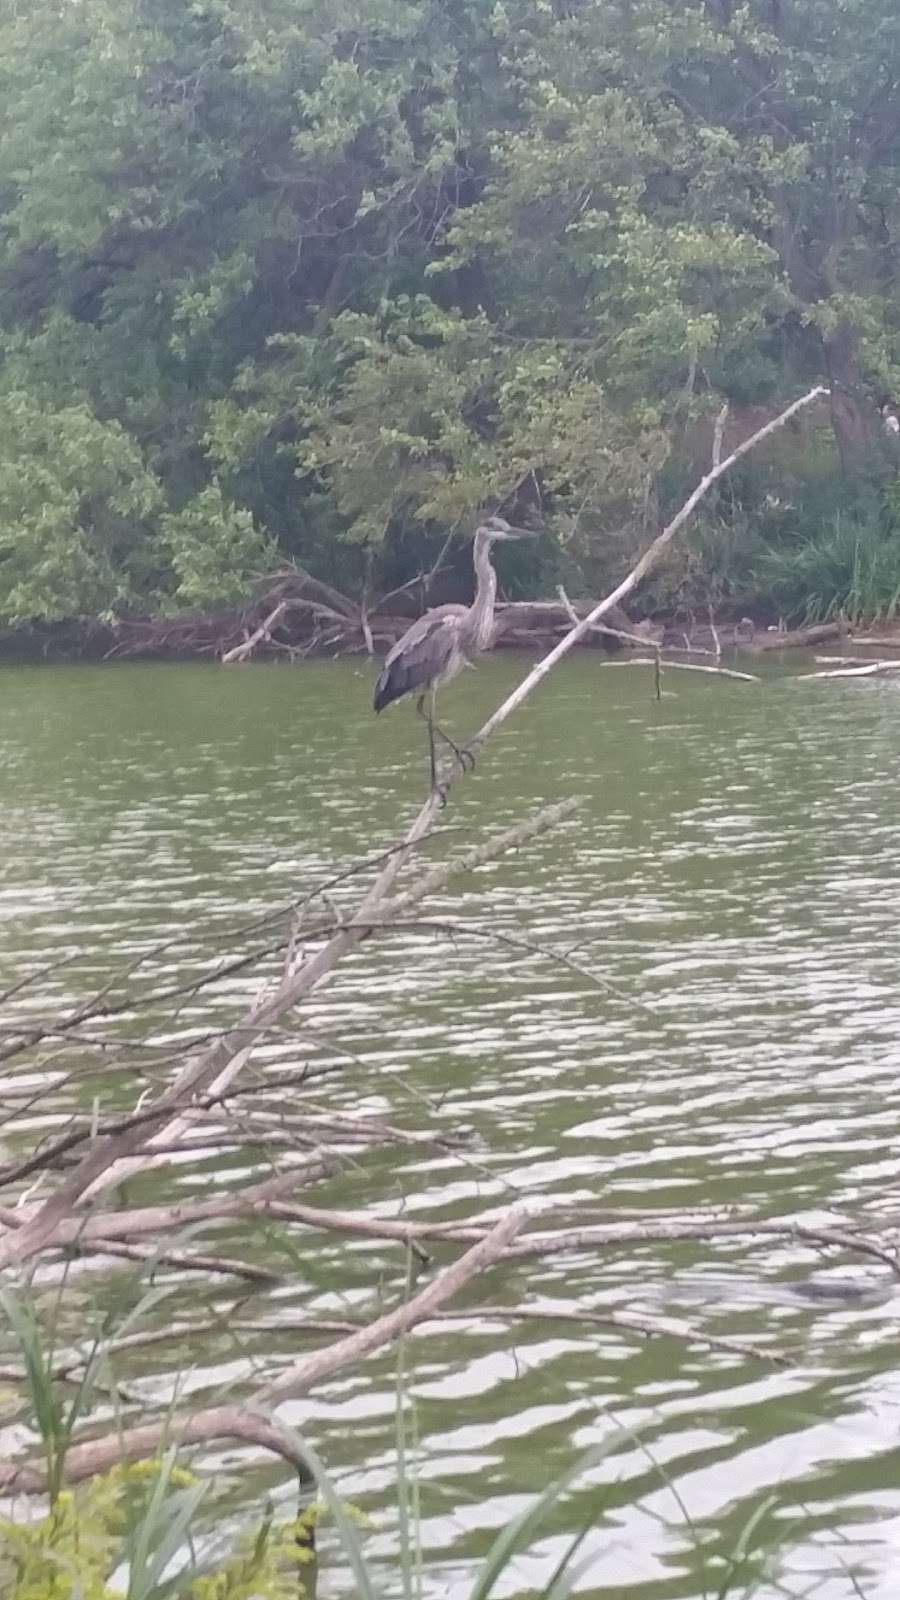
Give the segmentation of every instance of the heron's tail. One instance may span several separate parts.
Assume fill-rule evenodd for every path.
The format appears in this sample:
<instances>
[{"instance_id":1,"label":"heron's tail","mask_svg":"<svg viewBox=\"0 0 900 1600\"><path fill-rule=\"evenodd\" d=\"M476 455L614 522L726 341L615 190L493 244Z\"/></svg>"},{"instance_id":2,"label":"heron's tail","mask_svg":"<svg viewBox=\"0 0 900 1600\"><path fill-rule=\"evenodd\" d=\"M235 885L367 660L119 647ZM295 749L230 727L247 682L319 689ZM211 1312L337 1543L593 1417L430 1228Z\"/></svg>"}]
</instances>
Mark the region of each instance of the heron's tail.
<instances>
[{"instance_id":1,"label":"heron's tail","mask_svg":"<svg viewBox=\"0 0 900 1600\"><path fill-rule=\"evenodd\" d=\"M397 697L396 687L391 682L391 673L389 667L384 667L377 680L375 687L373 704L376 714L381 711Z\"/></svg>"}]
</instances>

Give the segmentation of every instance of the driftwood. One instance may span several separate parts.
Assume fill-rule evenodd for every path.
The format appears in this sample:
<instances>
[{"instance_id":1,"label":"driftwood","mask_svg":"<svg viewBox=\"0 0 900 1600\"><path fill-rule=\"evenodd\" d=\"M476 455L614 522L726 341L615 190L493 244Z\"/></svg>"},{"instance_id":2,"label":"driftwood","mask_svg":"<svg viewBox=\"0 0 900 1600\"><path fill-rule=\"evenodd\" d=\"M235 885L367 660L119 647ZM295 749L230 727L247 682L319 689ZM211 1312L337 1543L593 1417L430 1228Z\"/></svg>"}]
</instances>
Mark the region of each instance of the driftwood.
<instances>
[{"instance_id":1,"label":"driftwood","mask_svg":"<svg viewBox=\"0 0 900 1600\"><path fill-rule=\"evenodd\" d=\"M0 655L69 658L83 655L104 660L141 659L216 659L226 666L262 659L300 660L306 657L385 653L402 634L416 615L409 592L418 586L418 579L387 595L360 604L300 570L289 567L266 578L242 608L167 618L128 618L106 623L56 625L0 633ZM567 631L571 621L565 607L556 600L501 602L497 604L494 648L550 648ZM610 629L593 631L581 644L610 652L629 647L627 640L616 641L615 633L632 634L643 647L662 636L662 624L632 621L621 606L609 613ZM574 601L576 615L586 615L593 602Z\"/></svg>"},{"instance_id":2,"label":"driftwood","mask_svg":"<svg viewBox=\"0 0 900 1600\"><path fill-rule=\"evenodd\" d=\"M277 589L261 596L253 605L253 616L263 609L264 614L251 630L245 625L243 641L219 654L223 665L286 652L293 657L320 653L333 654L375 653L376 645L385 652L410 626L411 616L386 610L382 601L359 607L343 596L341 610L337 609L333 598L328 604L299 595L285 596L282 591L293 580L283 577ZM570 617L564 605L551 601L500 602L496 608L493 648L548 646L569 629ZM650 623L633 624L621 607L613 609L613 628L600 630L605 636L587 641L607 650L618 649L616 630L620 630L623 638L636 634L638 642L645 645L656 631ZM580 601L575 614L586 615L591 604ZM274 593L282 595L270 608ZM310 580L304 577L300 582L307 588Z\"/></svg>"},{"instance_id":3,"label":"driftwood","mask_svg":"<svg viewBox=\"0 0 900 1600\"><path fill-rule=\"evenodd\" d=\"M289 601L282 599L254 630L244 643L224 652L221 657L222 664L231 664L249 658L260 645L270 643L273 630L285 615L289 608Z\"/></svg>"},{"instance_id":4,"label":"driftwood","mask_svg":"<svg viewBox=\"0 0 900 1600\"><path fill-rule=\"evenodd\" d=\"M755 652L767 652L798 648L808 648L838 638L846 636L850 630L846 622L840 620L786 631L775 631L764 634L755 639L750 647Z\"/></svg>"},{"instance_id":5,"label":"driftwood","mask_svg":"<svg viewBox=\"0 0 900 1600\"><path fill-rule=\"evenodd\" d=\"M661 698L661 673L664 664L674 669L707 673L749 682L758 681L754 675L722 667L720 663L721 649L719 639L716 633L715 665L673 661L663 656L663 646L661 640L650 639L650 643L655 643L656 653L651 657L638 656L626 661L613 662L613 666L650 666L655 670L656 698ZM611 636L615 640L635 646L646 646L647 636L599 623L592 626L592 632ZM564 589L560 587L558 591L571 623L577 623L579 619ZM722 444L717 435L717 443ZM714 460L719 459L714 452Z\"/></svg>"},{"instance_id":6,"label":"driftwood","mask_svg":"<svg viewBox=\"0 0 900 1600\"><path fill-rule=\"evenodd\" d=\"M386 652L409 625L416 612L399 608L398 602L414 583L361 609L345 596L315 597L310 588L311 580L299 580L292 570L285 582L289 588L304 586L308 592L284 596L279 585L262 588L239 609L168 618L132 618L115 621L41 625L0 631L0 660L57 659L209 659L232 665L256 659L289 660ZM498 602L495 648L550 648L568 630L569 622L564 608L554 600ZM611 633L605 638L596 630L579 642L582 648L618 651L613 632L636 634L643 648L665 637L666 648L695 653L714 653L714 630L690 623L686 631L671 623L631 620L622 608L615 608ZM723 642L736 647L747 645L746 627L723 620L718 625ZM587 614L592 602L574 601L578 617Z\"/></svg>"},{"instance_id":7,"label":"driftwood","mask_svg":"<svg viewBox=\"0 0 900 1600\"><path fill-rule=\"evenodd\" d=\"M691 662L672 661L664 657L637 657L624 661L611 662L612 667L626 667L649 666L655 669L665 668L679 671L698 672L745 682L758 682L759 680L755 675L724 667Z\"/></svg>"},{"instance_id":8,"label":"driftwood","mask_svg":"<svg viewBox=\"0 0 900 1600\"><path fill-rule=\"evenodd\" d=\"M839 666L843 668L858 667L865 667L876 664L876 658L869 656L860 656L845 654L815 654L814 659L818 664Z\"/></svg>"},{"instance_id":9,"label":"driftwood","mask_svg":"<svg viewBox=\"0 0 900 1600\"><path fill-rule=\"evenodd\" d=\"M570 603L561 598L557 601L499 602L496 609L495 647L503 645L512 634L530 636L536 640L566 632L571 625L573 613L577 621L591 612L593 602L582 601ZM609 628L605 630L606 638L599 641L604 649L617 648L608 641L617 631L636 637L644 647L655 630L651 623L634 623L621 606L615 606L609 614Z\"/></svg>"},{"instance_id":10,"label":"driftwood","mask_svg":"<svg viewBox=\"0 0 900 1600\"><path fill-rule=\"evenodd\" d=\"M107 660L135 658L208 659L231 665L260 659L297 661L306 658L386 653L411 623L415 609L398 609L418 582L361 605L305 574L290 568L269 577L243 608L170 618L130 618L108 623L59 624L0 632L0 657L17 659L86 657ZM678 624L632 618L617 604L578 641L578 646L613 653L663 644L669 653L720 655L723 647L770 651L824 642L847 631L839 623L785 632L759 632L749 620ZM493 648L549 649L568 633L572 617L561 601L498 601ZM571 606L579 620L592 612L594 602L576 599ZM891 639L870 641L893 648Z\"/></svg>"},{"instance_id":11,"label":"driftwood","mask_svg":"<svg viewBox=\"0 0 900 1600\"><path fill-rule=\"evenodd\" d=\"M804 682L807 678L820 680L825 679L884 676L891 676L900 673L900 659L883 659L863 662L849 660L846 666L803 674Z\"/></svg>"}]
</instances>

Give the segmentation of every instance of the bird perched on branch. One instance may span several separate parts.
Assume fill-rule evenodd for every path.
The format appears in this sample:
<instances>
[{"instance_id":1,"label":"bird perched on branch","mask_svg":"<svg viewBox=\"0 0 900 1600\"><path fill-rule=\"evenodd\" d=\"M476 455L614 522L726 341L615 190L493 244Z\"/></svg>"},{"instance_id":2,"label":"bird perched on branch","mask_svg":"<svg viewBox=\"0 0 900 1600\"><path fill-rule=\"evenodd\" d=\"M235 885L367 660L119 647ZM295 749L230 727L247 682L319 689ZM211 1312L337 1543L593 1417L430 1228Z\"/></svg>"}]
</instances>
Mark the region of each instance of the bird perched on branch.
<instances>
[{"instance_id":1,"label":"bird perched on branch","mask_svg":"<svg viewBox=\"0 0 900 1600\"><path fill-rule=\"evenodd\" d=\"M473 605L446 604L428 610L408 628L389 652L375 687L374 708L378 713L393 701L416 693L416 710L428 723L432 791L438 791L435 743L435 734L451 749L463 770L467 759L474 765L472 752L460 748L435 722L436 690L456 677L466 665L471 665L492 643L497 579L490 557L491 544L536 536L535 531L513 527L502 517L492 516L476 529L473 549L476 589Z\"/></svg>"}]
</instances>

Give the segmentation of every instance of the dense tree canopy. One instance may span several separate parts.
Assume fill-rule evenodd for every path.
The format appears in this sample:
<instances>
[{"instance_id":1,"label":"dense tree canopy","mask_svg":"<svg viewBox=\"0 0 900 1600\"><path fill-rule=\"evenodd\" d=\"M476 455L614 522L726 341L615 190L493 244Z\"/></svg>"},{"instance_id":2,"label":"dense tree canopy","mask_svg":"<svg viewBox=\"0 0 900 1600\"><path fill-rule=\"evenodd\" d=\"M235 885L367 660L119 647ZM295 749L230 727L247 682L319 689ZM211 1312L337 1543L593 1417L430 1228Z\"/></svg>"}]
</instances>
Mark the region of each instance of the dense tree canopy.
<instances>
[{"instance_id":1,"label":"dense tree canopy","mask_svg":"<svg viewBox=\"0 0 900 1600\"><path fill-rule=\"evenodd\" d=\"M653 515L663 471L698 418L722 404L768 405L812 378L833 382L832 427L844 475L861 479L870 471L877 395L900 390L900 12L890 0L333 0L8 0L0 30L0 615L24 619L229 602L283 554L334 577L419 547L487 505L539 510L582 564Z\"/></svg>"}]
</instances>

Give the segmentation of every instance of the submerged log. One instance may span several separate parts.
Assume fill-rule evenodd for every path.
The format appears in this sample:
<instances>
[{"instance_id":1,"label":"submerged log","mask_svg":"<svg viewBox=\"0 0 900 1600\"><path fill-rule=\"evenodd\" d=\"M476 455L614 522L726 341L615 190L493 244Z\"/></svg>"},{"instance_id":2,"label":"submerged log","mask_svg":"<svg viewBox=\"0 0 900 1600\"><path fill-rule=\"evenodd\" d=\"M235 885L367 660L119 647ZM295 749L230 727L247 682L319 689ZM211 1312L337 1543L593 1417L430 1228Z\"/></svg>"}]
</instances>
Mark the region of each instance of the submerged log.
<instances>
[{"instance_id":1,"label":"submerged log","mask_svg":"<svg viewBox=\"0 0 900 1600\"><path fill-rule=\"evenodd\" d=\"M795 648L806 648L848 635L850 631L849 624L840 620L787 631L767 633L757 637L750 647L755 652L764 652Z\"/></svg>"},{"instance_id":2,"label":"submerged log","mask_svg":"<svg viewBox=\"0 0 900 1600\"><path fill-rule=\"evenodd\" d=\"M900 661L893 659L875 660L860 664L856 662L837 669L821 670L803 674L803 678L828 679L893 675L900 674Z\"/></svg>"}]
</instances>

